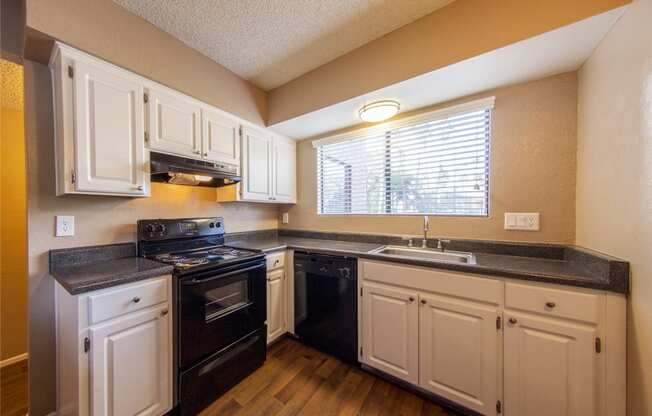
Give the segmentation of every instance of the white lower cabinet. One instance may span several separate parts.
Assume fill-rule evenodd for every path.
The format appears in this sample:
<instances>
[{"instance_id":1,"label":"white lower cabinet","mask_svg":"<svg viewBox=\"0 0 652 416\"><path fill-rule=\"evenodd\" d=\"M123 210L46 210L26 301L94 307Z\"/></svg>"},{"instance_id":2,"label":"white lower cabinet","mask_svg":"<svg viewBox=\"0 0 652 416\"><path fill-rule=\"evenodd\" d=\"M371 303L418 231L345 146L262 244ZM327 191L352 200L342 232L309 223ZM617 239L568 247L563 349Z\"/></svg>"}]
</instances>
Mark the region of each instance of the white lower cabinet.
<instances>
[{"instance_id":1,"label":"white lower cabinet","mask_svg":"<svg viewBox=\"0 0 652 416\"><path fill-rule=\"evenodd\" d=\"M416 292L370 284L365 284L363 288L363 360L368 364L393 376L414 384L418 384L418 305Z\"/></svg>"},{"instance_id":2,"label":"white lower cabinet","mask_svg":"<svg viewBox=\"0 0 652 416\"><path fill-rule=\"evenodd\" d=\"M505 361L504 365L505 389L505 402L508 407L510 415L542 416L546 415L567 416L590 416L602 414L598 410L596 392L598 385L598 357L595 350L597 327L560 320L553 320L516 312L506 312L506 324L504 340Z\"/></svg>"},{"instance_id":3,"label":"white lower cabinet","mask_svg":"<svg viewBox=\"0 0 652 416\"><path fill-rule=\"evenodd\" d=\"M74 415L87 416L125 416L129 415L152 416L163 415L171 409L173 389L172 344L171 276L163 276L157 278L77 295L72 295L57 283L55 293L56 298L57 368L58 416Z\"/></svg>"},{"instance_id":4,"label":"white lower cabinet","mask_svg":"<svg viewBox=\"0 0 652 416\"><path fill-rule=\"evenodd\" d=\"M168 409L170 401L170 359L171 337L167 305L163 305L140 313L135 313L110 321L106 324L90 328L91 356L91 381L92 415L161 415Z\"/></svg>"},{"instance_id":5,"label":"white lower cabinet","mask_svg":"<svg viewBox=\"0 0 652 416\"><path fill-rule=\"evenodd\" d=\"M495 307L445 296L425 294L420 294L419 329L419 385L426 390L451 400L482 414L494 414L500 391L498 387L499 381L500 331L496 330L499 310Z\"/></svg>"},{"instance_id":6,"label":"white lower cabinet","mask_svg":"<svg viewBox=\"0 0 652 416\"><path fill-rule=\"evenodd\" d=\"M530 282L520 282L367 260L360 261L361 301L360 344L362 348L361 361L367 365L483 415L534 416L597 416L624 415L626 399L625 368L625 324L626 298L622 295L593 290Z\"/></svg>"},{"instance_id":7,"label":"white lower cabinet","mask_svg":"<svg viewBox=\"0 0 652 416\"><path fill-rule=\"evenodd\" d=\"M281 335L286 332L285 305L285 275L284 270L280 269L268 273L267 282L267 320L268 342L272 342Z\"/></svg>"},{"instance_id":8,"label":"white lower cabinet","mask_svg":"<svg viewBox=\"0 0 652 416\"><path fill-rule=\"evenodd\" d=\"M289 292L288 275L286 271L286 251L271 253L266 255L267 267L267 340L268 344L274 341L284 334L288 331L288 318L289 308L288 301L292 299Z\"/></svg>"}]
</instances>

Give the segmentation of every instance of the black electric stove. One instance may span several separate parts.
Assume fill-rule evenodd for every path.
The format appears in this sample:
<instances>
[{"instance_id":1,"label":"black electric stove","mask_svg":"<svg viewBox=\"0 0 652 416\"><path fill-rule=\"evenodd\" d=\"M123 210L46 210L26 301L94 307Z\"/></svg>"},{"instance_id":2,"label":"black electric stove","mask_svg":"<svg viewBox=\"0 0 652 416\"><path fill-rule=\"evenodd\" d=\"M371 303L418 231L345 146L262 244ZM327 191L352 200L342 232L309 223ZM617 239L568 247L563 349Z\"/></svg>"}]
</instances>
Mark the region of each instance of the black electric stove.
<instances>
[{"instance_id":1,"label":"black electric stove","mask_svg":"<svg viewBox=\"0 0 652 416\"><path fill-rule=\"evenodd\" d=\"M238 249L224 245L224 225L222 217L209 218L138 220L138 247L139 255L158 261L174 265L175 333L174 355L176 372L175 398L178 412L183 415L193 415L198 413L223 393L263 364L266 354L266 268L264 254L255 251Z\"/></svg>"}]
</instances>

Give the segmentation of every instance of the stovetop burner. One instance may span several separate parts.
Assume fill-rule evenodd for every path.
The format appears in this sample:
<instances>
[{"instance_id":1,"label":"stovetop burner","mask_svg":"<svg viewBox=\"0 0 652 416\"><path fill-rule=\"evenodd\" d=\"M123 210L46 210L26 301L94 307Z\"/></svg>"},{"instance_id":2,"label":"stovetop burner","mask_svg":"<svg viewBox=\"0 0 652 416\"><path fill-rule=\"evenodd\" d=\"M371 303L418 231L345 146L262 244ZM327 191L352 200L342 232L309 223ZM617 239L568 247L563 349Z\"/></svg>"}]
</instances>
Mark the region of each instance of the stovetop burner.
<instances>
[{"instance_id":1,"label":"stovetop burner","mask_svg":"<svg viewBox=\"0 0 652 416\"><path fill-rule=\"evenodd\" d=\"M173 265L178 268L185 269L210 263L217 264L228 261L241 258L249 257L258 253L242 250L226 246L220 246L206 249L183 252L173 252L156 255L154 259L158 261Z\"/></svg>"}]
</instances>

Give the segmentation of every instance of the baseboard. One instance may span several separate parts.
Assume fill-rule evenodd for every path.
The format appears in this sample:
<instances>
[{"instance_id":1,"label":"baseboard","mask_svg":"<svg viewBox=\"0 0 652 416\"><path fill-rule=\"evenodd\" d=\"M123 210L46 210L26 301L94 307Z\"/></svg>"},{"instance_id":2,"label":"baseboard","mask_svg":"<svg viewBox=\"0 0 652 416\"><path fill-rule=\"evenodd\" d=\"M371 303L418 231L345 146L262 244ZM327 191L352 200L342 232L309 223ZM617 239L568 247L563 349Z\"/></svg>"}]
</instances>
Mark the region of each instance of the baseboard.
<instances>
[{"instance_id":1,"label":"baseboard","mask_svg":"<svg viewBox=\"0 0 652 416\"><path fill-rule=\"evenodd\" d=\"M28 353L24 353L6 359L1 361L0 362L0 368L4 368L5 367L19 362L28 359Z\"/></svg>"}]
</instances>

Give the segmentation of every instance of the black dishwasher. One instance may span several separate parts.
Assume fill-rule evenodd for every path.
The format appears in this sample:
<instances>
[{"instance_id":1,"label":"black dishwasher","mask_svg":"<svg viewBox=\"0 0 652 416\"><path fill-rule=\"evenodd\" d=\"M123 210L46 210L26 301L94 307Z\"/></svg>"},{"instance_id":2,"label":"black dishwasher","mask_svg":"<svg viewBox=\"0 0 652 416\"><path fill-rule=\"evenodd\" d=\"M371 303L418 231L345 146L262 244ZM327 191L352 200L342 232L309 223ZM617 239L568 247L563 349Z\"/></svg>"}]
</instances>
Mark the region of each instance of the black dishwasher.
<instances>
[{"instance_id":1,"label":"black dishwasher","mask_svg":"<svg viewBox=\"0 0 652 416\"><path fill-rule=\"evenodd\" d=\"M294 303L295 335L305 343L350 363L358 364L357 346L358 338L357 320L358 316L357 303L357 258L319 254L296 251L294 255Z\"/></svg>"}]
</instances>

